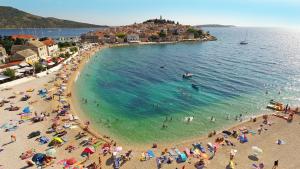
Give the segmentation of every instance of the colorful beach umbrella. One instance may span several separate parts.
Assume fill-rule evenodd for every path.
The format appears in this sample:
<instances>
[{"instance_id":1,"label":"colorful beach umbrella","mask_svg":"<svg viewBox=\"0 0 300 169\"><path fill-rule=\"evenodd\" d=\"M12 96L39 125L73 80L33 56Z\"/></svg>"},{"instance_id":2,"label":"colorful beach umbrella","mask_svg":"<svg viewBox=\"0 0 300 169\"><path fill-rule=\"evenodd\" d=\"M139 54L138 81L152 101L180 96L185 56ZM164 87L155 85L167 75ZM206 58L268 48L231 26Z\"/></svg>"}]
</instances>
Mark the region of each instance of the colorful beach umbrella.
<instances>
[{"instance_id":1,"label":"colorful beach umbrella","mask_svg":"<svg viewBox=\"0 0 300 169\"><path fill-rule=\"evenodd\" d=\"M46 154L47 156L54 157L56 153L56 150L53 148L52 148L48 150L47 149Z\"/></svg>"},{"instance_id":2,"label":"colorful beach umbrella","mask_svg":"<svg viewBox=\"0 0 300 169\"><path fill-rule=\"evenodd\" d=\"M32 161L36 163L42 163L44 160L46 156L46 155L41 153L37 153L32 157Z\"/></svg>"},{"instance_id":3,"label":"colorful beach umbrella","mask_svg":"<svg viewBox=\"0 0 300 169\"><path fill-rule=\"evenodd\" d=\"M74 158L69 158L71 159L66 160L66 164L68 165L72 165L76 163L78 161Z\"/></svg>"},{"instance_id":4,"label":"colorful beach umbrella","mask_svg":"<svg viewBox=\"0 0 300 169\"><path fill-rule=\"evenodd\" d=\"M63 143L64 142L61 138L57 137L55 137L52 139L52 143L54 141L59 143Z\"/></svg>"},{"instance_id":5,"label":"colorful beach umbrella","mask_svg":"<svg viewBox=\"0 0 300 169\"><path fill-rule=\"evenodd\" d=\"M28 106L23 109L23 113L30 113L31 112L29 106Z\"/></svg>"},{"instance_id":6,"label":"colorful beach umbrella","mask_svg":"<svg viewBox=\"0 0 300 169\"><path fill-rule=\"evenodd\" d=\"M86 147L83 151L82 153L86 153L91 154L95 153L95 151L94 147Z\"/></svg>"}]
</instances>

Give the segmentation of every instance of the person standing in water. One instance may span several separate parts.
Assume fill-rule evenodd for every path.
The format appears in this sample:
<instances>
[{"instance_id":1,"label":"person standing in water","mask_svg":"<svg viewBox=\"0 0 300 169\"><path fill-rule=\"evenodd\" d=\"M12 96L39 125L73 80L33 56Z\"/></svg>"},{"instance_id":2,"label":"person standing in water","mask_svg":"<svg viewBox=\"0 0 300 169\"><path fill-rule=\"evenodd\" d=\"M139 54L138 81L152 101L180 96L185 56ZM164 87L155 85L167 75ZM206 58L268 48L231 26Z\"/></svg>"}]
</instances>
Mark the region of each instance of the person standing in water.
<instances>
[{"instance_id":1,"label":"person standing in water","mask_svg":"<svg viewBox=\"0 0 300 169\"><path fill-rule=\"evenodd\" d=\"M211 117L211 122L215 122L215 120L216 120L214 116Z\"/></svg>"},{"instance_id":2,"label":"person standing in water","mask_svg":"<svg viewBox=\"0 0 300 169\"><path fill-rule=\"evenodd\" d=\"M230 120L230 114L228 112L226 115L226 119L229 120Z\"/></svg>"}]
</instances>

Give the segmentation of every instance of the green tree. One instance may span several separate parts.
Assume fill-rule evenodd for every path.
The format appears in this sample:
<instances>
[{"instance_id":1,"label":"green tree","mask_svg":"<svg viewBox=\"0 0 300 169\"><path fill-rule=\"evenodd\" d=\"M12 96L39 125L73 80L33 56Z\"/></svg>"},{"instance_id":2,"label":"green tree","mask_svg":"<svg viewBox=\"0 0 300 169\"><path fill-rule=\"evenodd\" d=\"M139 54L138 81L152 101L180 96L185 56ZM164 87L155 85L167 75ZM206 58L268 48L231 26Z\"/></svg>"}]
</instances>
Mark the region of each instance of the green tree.
<instances>
[{"instance_id":1,"label":"green tree","mask_svg":"<svg viewBox=\"0 0 300 169\"><path fill-rule=\"evenodd\" d=\"M203 31L200 29L198 30L191 27L187 29L188 34L189 33L193 33L195 38L201 38L199 37L203 36Z\"/></svg>"},{"instance_id":2,"label":"green tree","mask_svg":"<svg viewBox=\"0 0 300 169\"><path fill-rule=\"evenodd\" d=\"M64 48L69 47L76 46L76 43L74 42L59 42L58 45L59 48Z\"/></svg>"},{"instance_id":3,"label":"green tree","mask_svg":"<svg viewBox=\"0 0 300 169\"><path fill-rule=\"evenodd\" d=\"M164 38L166 37L166 34L162 29L159 33L159 37Z\"/></svg>"},{"instance_id":4,"label":"green tree","mask_svg":"<svg viewBox=\"0 0 300 169\"><path fill-rule=\"evenodd\" d=\"M51 61L52 60L55 64L56 63L58 62L58 58L56 57L52 57Z\"/></svg>"},{"instance_id":5,"label":"green tree","mask_svg":"<svg viewBox=\"0 0 300 169\"><path fill-rule=\"evenodd\" d=\"M66 52L65 54L65 58L69 58L71 56L69 52Z\"/></svg>"},{"instance_id":6,"label":"green tree","mask_svg":"<svg viewBox=\"0 0 300 169\"><path fill-rule=\"evenodd\" d=\"M151 35L148 39L150 39L148 40L153 42L154 41L158 41L159 37L160 36L155 35Z\"/></svg>"},{"instance_id":7,"label":"green tree","mask_svg":"<svg viewBox=\"0 0 300 169\"><path fill-rule=\"evenodd\" d=\"M15 70L8 68L3 72L4 75L10 77L12 80L16 78L15 75Z\"/></svg>"},{"instance_id":8,"label":"green tree","mask_svg":"<svg viewBox=\"0 0 300 169\"><path fill-rule=\"evenodd\" d=\"M17 38L14 43L16 45L24 45L26 42L26 40L24 39Z\"/></svg>"},{"instance_id":9,"label":"green tree","mask_svg":"<svg viewBox=\"0 0 300 169\"><path fill-rule=\"evenodd\" d=\"M124 39L126 36L126 34L124 33L118 33L115 35L119 38Z\"/></svg>"},{"instance_id":10,"label":"green tree","mask_svg":"<svg viewBox=\"0 0 300 169\"><path fill-rule=\"evenodd\" d=\"M70 47L70 52L74 53L78 51L78 48L76 47L72 47L71 49Z\"/></svg>"},{"instance_id":11,"label":"green tree","mask_svg":"<svg viewBox=\"0 0 300 169\"><path fill-rule=\"evenodd\" d=\"M11 52L11 48L13 44L14 46L14 42L12 38L10 37L12 36L5 36L0 39L0 43L5 49L8 54L12 53Z\"/></svg>"},{"instance_id":12,"label":"green tree","mask_svg":"<svg viewBox=\"0 0 300 169\"><path fill-rule=\"evenodd\" d=\"M62 53L58 56L64 58L65 58L65 54Z\"/></svg>"},{"instance_id":13,"label":"green tree","mask_svg":"<svg viewBox=\"0 0 300 169\"><path fill-rule=\"evenodd\" d=\"M42 64L38 62L39 63L35 63L34 65L35 73L38 73L44 70L44 68Z\"/></svg>"}]
</instances>

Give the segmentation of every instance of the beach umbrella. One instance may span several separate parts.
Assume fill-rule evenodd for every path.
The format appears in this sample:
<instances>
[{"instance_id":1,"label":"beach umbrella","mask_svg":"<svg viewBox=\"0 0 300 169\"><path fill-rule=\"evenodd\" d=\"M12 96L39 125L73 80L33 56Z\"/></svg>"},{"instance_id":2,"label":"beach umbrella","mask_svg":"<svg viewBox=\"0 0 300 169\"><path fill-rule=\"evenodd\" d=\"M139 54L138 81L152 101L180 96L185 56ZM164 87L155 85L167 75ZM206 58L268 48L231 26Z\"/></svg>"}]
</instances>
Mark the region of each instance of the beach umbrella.
<instances>
[{"instance_id":1,"label":"beach umbrella","mask_svg":"<svg viewBox=\"0 0 300 169\"><path fill-rule=\"evenodd\" d=\"M66 160L66 164L68 165L72 165L76 163L78 161L74 158L69 158L71 159Z\"/></svg>"},{"instance_id":2,"label":"beach umbrella","mask_svg":"<svg viewBox=\"0 0 300 169\"><path fill-rule=\"evenodd\" d=\"M36 163L42 163L44 160L46 155L41 153L37 153L32 157L32 161Z\"/></svg>"},{"instance_id":3,"label":"beach umbrella","mask_svg":"<svg viewBox=\"0 0 300 169\"><path fill-rule=\"evenodd\" d=\"M46 152L46 155L52 157L54 157L56 153L56 150L54 148L50 148L52 149L48 149Z\"/></svg>"},{"instance_id":4,"label":"beach umbrella","mask_svg":"<svg viewBox=\"0 0 300 169\"><path fill-rule=\"evenodd\" d=\"M87 147L83 150L82 154L83 153L93 154L95 151L94 147Z\"/></svg>"},{"instance_id":5,"label":"beach umbrella","mask_svg":"<svg viewBox=\"0 0 300 169\"><path fill-rule=\"evenodd\" d=\"M23 113L30 113L31 112L29 106L28 106L23 109Z\"/></svg>"},{"instance_id":6,"label":"beach umbrella","mask_svg":"<svg viewBox=\"0 0 300 169\"><path fill-rule=\"evenodd\" d=\"M256 146L252 146L252 151L254 156L258 156L258 155L263 153L263 150Z\"/></svg>"},{"instance_id":7,"label":"beach umbrella","mask_svg":"<svg viewBox=\"0 0 300 169\"><path fill-rule=\"evenodd\" d=\"M62 139L58 137L55 137L51 140L59 143L63 143L63 140Z\"/></svg>"}]
</instances>

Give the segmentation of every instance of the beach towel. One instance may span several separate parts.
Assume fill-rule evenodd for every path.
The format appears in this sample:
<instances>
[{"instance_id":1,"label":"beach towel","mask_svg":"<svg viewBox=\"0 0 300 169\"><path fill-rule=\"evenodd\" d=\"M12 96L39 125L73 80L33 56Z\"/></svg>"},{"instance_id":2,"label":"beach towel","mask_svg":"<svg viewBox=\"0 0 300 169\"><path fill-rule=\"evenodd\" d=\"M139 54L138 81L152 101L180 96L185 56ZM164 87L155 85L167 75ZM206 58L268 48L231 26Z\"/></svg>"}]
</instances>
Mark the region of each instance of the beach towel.
<instances>
[{"instance_id":1,"label":"beach towel","mask_svg":"<svg viewBox=\"0 0 300 169\"><path fill-rule=\"evenodd\" d=\"M48 138L44 136L43 136L39 138L39 141L41 145L44 144L48 143L49 142L49 138Z\"/></svg>"},{"instance_id":2,"label":"beach towel","mask_svg":"<svg viewBox=\"0 0 300 169\"><path fill-rule=\"evenodd\" d=\"M148 150L147 153L150 158L154 158L155 156L154 152L152 150Z\"/></svg>"},{"instance_id":3,"label":"beach towel","mask_svg":"<svg viewBox=\"0 0 300 169\"><path fill-rule=\"evenodd\" d=\"M286 142L282 140L278 139L276 142L276 144L281 145L286 144Z\"/></svg>"},{"instance_id":4,"label":"beach towel","mask_svg":"<svg viewBox=\"0 0 300 169\"><path fill-rule=\"evenodd\" d=\"M193 144L194 147L198 149L203 153L207 152L206 151L204 147L200 144L198 143Z\"/></svg>"}]
</instances>

